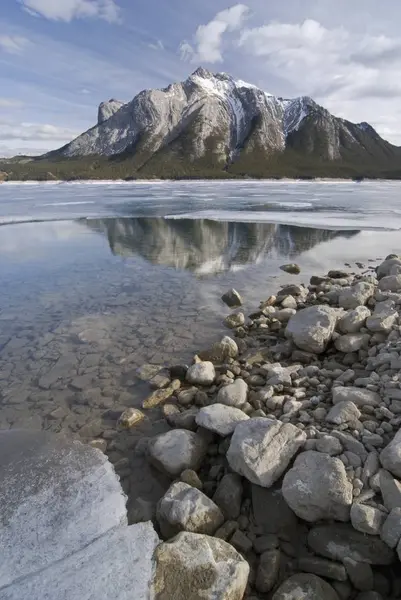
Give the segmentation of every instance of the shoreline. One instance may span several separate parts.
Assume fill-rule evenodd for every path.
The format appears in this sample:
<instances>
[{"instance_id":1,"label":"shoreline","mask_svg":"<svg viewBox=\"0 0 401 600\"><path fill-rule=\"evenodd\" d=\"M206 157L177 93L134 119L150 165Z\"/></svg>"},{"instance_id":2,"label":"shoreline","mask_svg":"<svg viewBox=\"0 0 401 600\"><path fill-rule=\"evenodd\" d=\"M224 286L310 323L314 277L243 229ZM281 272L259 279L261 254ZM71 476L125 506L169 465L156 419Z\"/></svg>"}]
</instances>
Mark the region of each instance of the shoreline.
<instances>
[{"instance_id":1,"label":"shoreline","mask_svg":"<svg viewBox=\"0 0 401 600\"><path fill-rule=\"evenodd\" d=\"M180 544L184 536L202 538L207 534L227 543L236 554L235 563L251 570L247 584L243 577L235 579L237 597L282 599L301 587L301 598L362 598L363 592L374 592L374 600L389 599L401 580L393 575L393 567L401 557L401 444L401 350L401 259L392 254L377 269L354 275L346 271L332 271L325 277L312 277L310 285L284 284L276 295L266 299L248 319L239 309L242 303L233 291L228 301L238 309L224 320L230 332L210 349L199 353L192 365L171 367L168 379L145 402L144 407L160 405L171 430L141 443L138 451L147 456L150 464L174 482L152 511L153 522L167 544L162 544L167 554ZM191 569L190 559L181 558L183 569ZM131 514L141 520L137 506ZM316 585L320 592L311 596Z\"/></svg>"}]
</instances>

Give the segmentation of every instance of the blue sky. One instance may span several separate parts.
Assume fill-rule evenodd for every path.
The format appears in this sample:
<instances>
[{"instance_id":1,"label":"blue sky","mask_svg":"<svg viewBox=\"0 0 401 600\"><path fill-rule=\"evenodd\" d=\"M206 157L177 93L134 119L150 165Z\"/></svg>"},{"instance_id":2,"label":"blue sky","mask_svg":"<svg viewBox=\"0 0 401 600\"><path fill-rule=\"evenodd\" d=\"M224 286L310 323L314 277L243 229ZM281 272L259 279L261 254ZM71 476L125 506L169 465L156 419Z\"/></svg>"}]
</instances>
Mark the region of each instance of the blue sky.
<instances>
[{"instance_id":1,"label":"blue sky","mask_svg":"<svg viewBox=\"0 0 401 600\"><path fill-rule=\"evenodd\" d=\"M174 81L185 79L200 64L213 71L223 71L260 86L268 92L286 97L309 95L339 116L356 121L368 120L385 138L401 145L401 36L399 29L401 6L396 0L383 0L379 3L369 0L288 0L277 2L262 0L245 0L243 4L230 4L223 0L17 0L2 0L0 18L0 155L11 155L20 152L37 153L58 147L96 123L98 103L113 97L127 102L143 88L164 86Z\"/></svg>"}]
</instances>

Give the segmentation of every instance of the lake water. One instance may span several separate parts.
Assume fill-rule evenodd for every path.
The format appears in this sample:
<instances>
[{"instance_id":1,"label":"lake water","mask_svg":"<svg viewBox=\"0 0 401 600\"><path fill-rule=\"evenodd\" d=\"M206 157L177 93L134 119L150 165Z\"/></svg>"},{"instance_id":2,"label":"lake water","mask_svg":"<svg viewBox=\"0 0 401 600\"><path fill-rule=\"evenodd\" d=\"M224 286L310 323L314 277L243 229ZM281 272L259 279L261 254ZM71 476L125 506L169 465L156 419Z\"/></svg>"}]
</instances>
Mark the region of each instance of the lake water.
<instances>
[{"instance_id":1,"label":"lake water","mask_svg":"<svg viewBox=\"0 0 401 600\"><path fill-rule=\"evenodd\" d=\"M401 182L265 182L243 181L239 182L176 182L1 184L0 193L0 428L44 429L88 440L104 435L109 441L108 454L114 463L126 458L140 436L164 429L164 424L157 409L136 431L121 437L115 435L116 416L126 407L139 406L149 389L136 378L136 369L145 363L165 365L190 360L193 353L207 346L224 333L222 321L228 310L219 299L223 292L234 286L244 297L246 311L251 311L283 282L308 282L310 275L351 264L351 270L357 270L356 262L375 265L367 259L379 259L392 252L401 252ZM153 494L156 486L138 457L129 454L131 473L141 471L141 478L124 484L144 496ZM286 275L278 268L285 262L297 262L302 269L301 276Z\"/></svg>"}]
</instances>

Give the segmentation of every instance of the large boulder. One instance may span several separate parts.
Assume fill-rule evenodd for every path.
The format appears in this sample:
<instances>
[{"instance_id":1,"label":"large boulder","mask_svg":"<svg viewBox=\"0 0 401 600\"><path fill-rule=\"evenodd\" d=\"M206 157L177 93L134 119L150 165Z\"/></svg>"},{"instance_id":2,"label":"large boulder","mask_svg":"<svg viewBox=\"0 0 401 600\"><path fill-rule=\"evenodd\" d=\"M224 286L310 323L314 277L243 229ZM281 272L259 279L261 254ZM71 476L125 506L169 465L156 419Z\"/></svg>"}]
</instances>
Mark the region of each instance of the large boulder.
<instances>
[{"instance_id":1,"label":"large boulder","mask_svg":"<svg viewBox=\"0 0 401 600\"><path fill-rule=\"evenodd\" d=\"M209 361L205 361L203 362L198 362L191 366L189 368L186 374L186 380L190 383L194 385L203 385L207 386L212 384L215 378L215 369L213 363Z\"/></svg>"},{"instance_id":2,"label":"large boulder","mask_svg":"<svg viewBox=\"0 0 401 600\"><path fill-rule=\"evenodd\" d=\"M217 397L217 403L232 407L240 408L247 402L248 385L243 379L239 378L234 381L234 382L223 387L219 391Z\"/></svg>"},{"instance_id":3,"label":"large boulder","mask_svg":"<svg viewBox=\"0 0 401 600\"><path fill-rule=\"evenodd\" d=\"M380 455L380 461L382 465L386 470L391 472L395 477L401 478L401 428L397 433L393 439L382 451Z\"/></svg>"},{"instance_id":4,"label":"large boulder","mask_svg":"<svg viewBox=\"0 0 401 600\"><path fill-rule=\"evenodd\" d=\"M250 418L241 410L232 406L228 406L224 404L217 403L213 405L202 408L196 416L196 424L221 436L224 437L232 434L238 424L243 421L247 420Z\"/></svg>"},{"instance_id":5,"label":"large boulder","mask_svg":"<svg viewBox=\"0 0 401 600\"><path fill-rule=\"evenodd\" d=\"M176 482L171 485L169 489L159 502L157 508L156 515L160 528L162 534L164 538L170 538L182 531L188 531L194 533L200 533L210 535L214 534L224 521L224 517L219 507L209 498L199 490L183 482Z\"/></svg>"},{"instance_id":6,"label":"large boulder","mask_svg":"<svg viewBox=\"0 0 401 600\"><path fill-rule=\"evenodd\" d=\"M381 291L399 292L401 289L401 274L397 274L395 275L389 275L382 278L381 279L378 286Z\"/></svg>"},{"instance_id":7,"label":"large boulder","mask_svg":"<svg viewBox=\"0 0 401 600\"><path fill-rule=\"evenodd\" d=\"M148 446L148 452L150 461L158 468L174 478L186 469L198 470L207 452L207 443L205 438L191 431L180 429L176 429L152 438Z\"/></svg>"},{"instance_id":8,"label":"large boulder","mask_svg":"<svg viewBox=\"0 0 401 600\"><path fill-rule=\"evenodd\" d=\"M333 587L323 579L313 574L301 573L292 576L283 583L273 595L272 600L339 600L339 597Z\"/></svg>"},{"instance_id":9,"label":"large boulder","mask_svg":"<svg viewBox=\"0 0 401 600\"><path fill-rule=\"evenodd\" d=\"M394 258L389 258L379 265L377 269L377 276L379 280L389 275L398 274L396 273L401 273L401 257L392 257Z\"/></svg>"},{"instance_id":10,"label":"large boulder","mask_svg":"<svg viewBox=\"0 0 401 600\"><path fill-rule=\"evenodd\" d=\"M368 300L373 296L375 291L375 287L369 283L363 282L358 282L350 287L345 289L340 293L338 301L339 306L347 310L356 308L360 306L365 305Z\"/></svg>"},{"instance_id":11,"label":"large boulder","mask_svg":"<svg viewBox=\"0 0 401 600\"><path fill-rule=\"evenodd\" d=\"M365 306L359 306L354 309L347 312L339 321L337 325L339 331L345 334L354 333L359 332L361 328L365 325L367 319L371 314L370 310Z\"/></svg>"},{"instance_id":12,"label":"large boulder","mask_svg":"<svg viewBox=\"0 0 401 600\"><path fill-rule=\"evenodd\" d=\"M366 406L379 407L381 400L380 395L376 392L367 389L354 387L342 387L338 387L332 388L332 400L334 405L344 401L352 402L359 407Z\"/></svg>"},{"instance_id":13,"label":"large boulder","mask_svg":"<svg viewBox=\"0 0 401 600\"><path fill-rule=\"evenodd\" d=\"M233 547L223 540L195 533L183 532L168 542L160 544L154 553L155 567L152 591L153 600L165 600L169 599L182 600L242 600L248 580L249 566L247 562Z\"/></svg>"},{"instance_id":14,"label":"large boulder","mask_svg":"<svg viewBox=\"0 0 401 600\"><path fill-rule=\"evenodd\" d=\"M350 517L350 509L353 497L353 490L352 485L348 480L344 465L340 460L319 452L308 451L300 454L295 461L293 468L288 471L284 477L282 489L284 499L297 516L308 522L314 522L324 519L334 519L340 521L348 521Z\"/></svg>"},{"instance_id":15,"label":"large boulder","mask_svg":"<svg viewBox=\"0 0 401 600\"><path fill-rule=\"evenodd\" d=\"M338 523L331 525L323 525L317 526L311 529L308 536L308 544L315 553L335 561L342 561L347 557L360 562L365 562L374 565L389 565L394 561L395 557L394 553L379 537L366 535L357 531L349 524L343 524Z\"/></svg>"},{"instance_id":16,"label":"large boulder","mask_svg":"<svg viewBox=\"0 0 401 600\"><path fill-rule=\"evenodd\" d=\"M286 337L292 340L299 349L318 354L323 352L331 339L339 316L339 311L330 307L323 305L309 307L299 311L289 320L285 333Z\"/></svg>"},{"instance_id":17,"label":"large boulder","mask_svg":"<svg viewBox=\"0 0 401 600\"><path fill-rule=\"evenodd\" d=\"M392 328L398 317L398 313L395 309L393 300L386 300L376 304L374 312L366 321L366 327L371 331L375 333L388 333Z\"/></svg>"},{"instance_id":18,"label":"large boulder","mask_svg":"<svg viewBox=\"0 0 401 600\"><path fill-rule=\"evenodd\" d=\"M238 424L233 434L227 456L230 467L236 472L245 477L254 484L264 487L270 487L283 474L292 458L303 445L306 439L306 433L292 424L263 418L253 418Z\"/></svg>"}]
</instances>

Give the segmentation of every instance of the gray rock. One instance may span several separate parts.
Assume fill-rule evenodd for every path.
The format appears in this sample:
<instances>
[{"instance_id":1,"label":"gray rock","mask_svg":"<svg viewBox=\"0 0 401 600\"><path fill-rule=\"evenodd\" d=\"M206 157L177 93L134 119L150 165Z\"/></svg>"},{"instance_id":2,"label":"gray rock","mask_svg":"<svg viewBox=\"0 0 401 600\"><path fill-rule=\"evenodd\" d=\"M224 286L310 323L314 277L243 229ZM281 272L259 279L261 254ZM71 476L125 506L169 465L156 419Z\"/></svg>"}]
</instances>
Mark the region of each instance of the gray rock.
<instances>
[{"instance_id":1,"label":"gray rock","mask_svg":"<svg viewBox=\"0 0 401 600\"><path fill-rule=\"evenodd\" d=\"M302 350L319 354L325 350L328 343L332 337L339 315L339 311L324 305L318 305L306 308L297 312L289 321L285 332L286 336L294 342L296 346Z\"/></svg>"},{"instance_id":2,"label":"gray rock","mask_svg":"<svg viewBox=\"0 0 401 600\"><path fill-rule=\"evenodd\" d=\"M177 397L178 401L181 406L186 406L194 402L195 397L198 391L197 387L193 387L184 390L180 390L177 395Z\"/></svg>"},{"instance_id":3,"label":"gray rock","mask_svg":"<svg viewBox=\"0 0 401 600\"><path fill-rule=\"evenodd\" d=\"M317 526L311 529L308 536L308 544L313 551L320 555L333 560L341 561L345 558L348 557L361 562L366 562L373 565L389 565L395 560L394 552L383 542L378 537L366 535L357 531L349 524L336 523L332 525L323 525Z\"/></svg>"},{"instance_id":4,"label":"gray rock","mask_svg":"<svg viewBox=\"0 0 401 600\"><path fill-rule=\"evenodd\" d=\"M312 556L308 556L306 557L301 557L298 561L298 569L301 571L314 574L319 576L338 581L347 581L347 574L344 566L338 563L323 558Z\"/></svg>"},{"instance_id":5,"label":"gray rock","mask_svg":"<svg viewBox=\"0 0 401 600\"><path fill-rule=\"evenodd\" d=\"M367 319L366 326L369 330L375 333L388 333L395 323L398 317L398 312L394 308L394 302L391 300L387 300L376 304L376 306L372 316Z\"/></svg>"},{"instance_id":6,"label":"gray rock","mask_svg":"<svg viewBox=\"0 0 401 600\"><path fill-rule=\"evenodd\" d=\"M392 476L387 470L381 469L379 473L380 490L382 495L384 505L389 511L395 508L401 508L401 483L392 477Z\"/></svg>"},{"instance_id":7,"label":"gray rock","mask_svg":"<svg viewBox=\"0 0 401 600\"><path fill-rule=\"evenodd\" d=\"M363 444L357 440L352 436L341 431L333 430L332 435L338 438L345 449L359 456L364 463L367 456L367 452Z\"/></svg>"},{"instance_id":8,"label":"gray rock","mask_svg":"<svg viewBox=\"0 0 401 600\"><path fill-rule=\"evenodd\" d=\"M275 421L265 418L252 418L237 425L233 435L227 455L228 462L233 470L257 485L264 487L270 487L284 472L293 457L306 440L306 434L301 430L290 423L285 424L280 421Z\"/></svg>"},{"instance_id":9,"label":"gray rock","mask_svg":"<svg viewBox=\"0 0 401 600\"><path fill-rule=\"evenodd\" d=\"M235 308L241 306L243 303L242 299L240 295L235 289L231 289L231 290L224 294L221 298L224 303L229 307L231 308Z\"/></svg>"},{"instance_id":10,"label":"gray rock","mask_svg":"<svg viewBox=\"0 0 401 600\"><path fill-rule=\"evenodd\" d=\"M351 523L355 530L372 535L379 535L382 526L386 518L386 513L383 512L371 506L359 503L354 503L351 508L350 517L351 515Z\"/></svg>"},{"instance_id":11,"label":"gray rock","mask_svg":"<svg viewBox=\"0 0 401 600\"><path fill-rule=\"evenodd\" d=\"M256 590L262 593L268 593L275 585L279 575L280 567L280 561L281 557L280 550L276 549L272 549L267 551L261 555L257 571L255 585Z\"/></svg>"},{"instance_id":12,"label":"gray rock","mask_svg":"<svg viewBox=\"0 0 401 600\"><path fill-rule=\"evenodd\" d=\"M249 419L249 417L241 410L237 408L218 403L213 405L202 408L196 416L196 424L223 437L231 435L235 429L238 423Z\"/></svg>"},{"instance_id":13,"label":"gray rock","mask_svg":"<svg viewBox=\"0 0 401 600\"><path fill-rule=\"evenodd\" d=\"M291 295L289 295L285 297L284 298L281 302L281 306L284 308L288 308L295 309L297 308L297 302L295 298Z\"/></svg>"},{"instance_id":14,"label":"gray rock","mask_svg":"<svg viewBox=\"0 0 401 600\"><path fill-rule=\"evenodd\" d=\"M357 352L362 348L367 346L369 342L370 337L368 334L356 333L350 333L338 337L335 341L335 346L338 351L345 353Z\"/></svg>"},{"instance_id":15,"label":"gray rock","mask_svg":"<svg viewBox=\"0 0 401 600\"><path fill-rule=\"evenodd\" d=\"M284 582L273 595L272 600L339 600L339 598L333 587L329 585L326 581L315 575L303 573L294 575Z\"/></svg>"},{"instance_id":16,"label":"gray rock","mask_svg":"<svg viewBox=\"0 0 401 600\"><path fill-rule=\"evenodd\" d=\"M377 276L379 280L386 276L392 274L394 268L401 268L401 258L397 257L387 259L378 266L376 270L377 272Z\"/></svg>"},{"instance_id":17,"label":"gray rock","mask_svg":"<svg viewBox=\"0 0 401 600\"><path fill-rule=\"evenodd\" d=\"M214 362L221 363L225 362L228 358L237 358L239 351L237 343L231 338L228 336L224 336L220 342L213 343L212 349L210 353L208 353L210 356L210 360L213 360Z\"/></svg>"},{"instance_id":18,"label":"gray rock","mask_svg":"<svg viewBox=\"0 0 401 600\"><path fill-rule=\"evenodd\" d=\"M375 289L373 285L365 282L359 282L352 286L341 291L338 302L339 306L345 309L354 309L365 304L374 294Z\"/></svg>"},{"instance_id":19,"label":"gray rock","mask_svg":"<svg viewBox=\"0 0 401 600\"><path fill-rule=\"evenodd\" d=\"M180 481L181 481L187 484L200 490L202 490L203 486L202 482L196 472L190 469L185 469L180 475Z\"/></svg>"},{"instance_id":20,"label":"gray rock","mask_svg":"<svg viewBox=\"0 0 401 600\"><path fill-rule=\"evenodd\" d=\"M400 273L395 275L389 275L384 277L380 279L378 286L381 291L385 291L398 292L401 290L401 277Z\"/></svg>"},{"instance_id":21,"label":"gray rock","mask_svg":"<svg viewBox=\"0 0 401 600\"><path fill-rule=\"evenodd\" d=\"M294 274L295 275L300 274L301 270L299 266L298 265L294 263L289 263L291 264L287 264L280 266L280 269L290 274Z\"/></svg>"},{"instance_id":22,"label":"gray rock","mask_svg":"<svg viewBox=\"0 0 401 600\"><path fill-rule=\"evenodd\" d=\"M154 555L155 567L151 597L157 600L175 599L196 600L205 599L238 600L243 597L248 580L249 566L247 562L231 545L220 539L193 533L183 532L168 542L160 544L157 548Z\"/></svg>"},{"instance_id":23,"label":"gray rock","mask_svg":"<svg viewBox=\"0 0 401 600\"><path fill-rule=\"evenodd\" d=\"M374 583L373 572L370 564L353 560L352 558L347 557L343 559L343 560L347 573L351 582L356 589L360 591L369 591L373 589Z\"/></svg>"},{"instance_id":24,"label":"gray rock","mask_svg":"<svg viewBox=\"0 0 401 600\"><path fill-rule=\"evenodd\" d=\"M205 438L191 431L176 429L157 436L149 441L148 448L148 453L149 459L155 466L173 477L179 476L182 471L186 469L192 469L196 471L200 466L206 454L208 445Z\"/></svg>"},{"instance_id":25,"label":"gray rock","mask_svg":"<svg viewBox=\"0 0 401 600\"><path fill-rule=\"evenodd\" d=\"M354 387L334 387L332 390L332 400L334 405L344 401L349 401L354 403L357 407L368 406L376 407L380 405L381 399L378 393L370 390Z\"/></svg>"},{"instance_id":26,"label":"gray rock","mask_svg":"<svg viewBox=\"0 0 401 600\"><path fill-rule=\"evenodd\" d=\"M320 452L327 454L331 456L335 456L341 454L343 450L343 448L339 440L335 436L324 435L323 437L319 438L315 441L315 449Z\"/></svg>"},{"instance_id":27,"label":"gray rock","mask_svg":"<svg viewBox=\"0 0 401 600\"><path fill-rule=\"evenodd\" d=\"M359 419L361 414L357 407L352 401L345 400L335 404L329 412L326 417L326 421L334 424L339 425L351 421Z\"/></svg>"},{"instance_id":28,"label":"gray rock","mask_svg":"<svg viewBox=\"0 0 401 600\"><path fill-rule=\"evenodd\" d=\"M282 488L284 499L297 516L308 522L314 522L324 519L335 519L341 521L349 521L350 507L352 503L352 485L348 480L344 465L340 460L315 451L308 451L299 455L295 461L293 468L288 471L284 478Z\"/></svg>"},{"instance_id":29,"label":"gray rock","mask_svg":"<svg viewBox=\"0 0 401 600\"><path fill-rule=\"evenodd\" d=\"M240 312L238 313L234 313L230 315L225 318L224 322L227 327L231 329L235 329L245 324L245 318L244 313Z\"/></svg>"},{"instance_id":30,"label":"gray rock","mask_svg":"<svg viewBox=\"0 0 401 600\"><path fill-rule=\"evenodd\" d=\"M365 325L367 319L371 314L370 310L365 306L359 306L354 309L349 311L338 321L337 326L338 330L345 334L351 333L355 333L359 332L361 328Z\"/></svg>"},{"instance_id":31,"label":"gray rock","mask_svg":"<svg viewBox=\"0 0 401 600\"><path fill-rule=\"evenodd\" d=\"M401 428L395 436L391 442L384 448L380 454L380 461L382 465L385 469L389 471L395 476L401 478Z\"/></svg>"},{"instance_id":32,"label":"gray rock","mask_svg":"<svg viewBox=\"0 0 401 600\"><path fill-rule=\"evenodd\" d=\"M361 478L364 486L367 486L369 479L373 476L379 471L380 467L379 456L376 451L371 451L368 455L364 464Z\"/></svg>"},{"instance_id":33,"label":"gray rock","mask_svg":"<svg viewBox=\"0 0 401 600\"><path fill-rule=\"evenodd\" d=\"M253 547L256 553L256 554L260 555L269 550L273 550L279 547L279 539L276 535L272 534L268 534L263 536L257 537L253 542Z\"/></svg>"},{"instance_id":34,"label":"gray rock","mask_svg":"<svg viewBox=\"0 0 401 600\"><path fill-rule=\"evenodd\" d=\"M196 385L203 385L207 386L213 384L215 377L215 369L213 363L207 361L199 362L189 367L186 376L186 380L190 383Z\"/></svg>"},{"instance_id":35,"label":"gray rock","mask_svg":"<svg viewBox=\"0 0 401 600\"><path fill-rule=\"evenodd\" d=\"M218 506L209 498L199 490L183 482L177 482L172 484L164 496L162 497L157 506L156 515L163 537L168 539L182 531L188 531L194 533L201 533L211 535L221 526L224 521L224 517Z\"/></svg>"},{"instance_id":36,"label":"gray rock","mask_svg":"<svg viewBox=\"0 0 401 600\"><path fill-rule=\"evenodd\" d=\"M384 523L380 533L381 539L391 548L395 548L399 543L401 539L401 507L392 509L390 513Z\"/></svg>"},{"instance_id":37,"label":"gray rock","mask_svg":"<svg viewBox=\"0 0 401 600\"><path fill-rule=\"evenodd\" d=\"M218 404L222 404L230 407L241 408L245 404L247 400L248 386L246 382L242 379L238 378L231 384L222 387L219 391L216 400Z\"/></svg>"},{"instance_id":38,"label":"gray rock","mask_svg":"<svg viewBox=\"0 0 401 600\"><path fill-rule=\"evenodd\" d=\"M239 475L230 473L230 474L225 475L221 480L212 499L221 510L225 518L231 520L235 520L239 517L241 508L243 489L241 477Z\"/></svg>"},{"instance_id":39,"label":"gray rock","mask_svg":"<svg viewBox=\"0 0 401 600\"><path fill-rule=\"evenodd\" d=\"M199 408L193 407L189 409L182 412L175 413L175 412L166 416L167 423L172 427L180 429L186 429L192 431L196 431L197 426L196 421L196 417L199 412Z\"/></svg>"},{"instance_id":40,"label":"gray rock","mask_svg":"<svg viewBox=\"0 0 401 600\"><path fill-rule=\"evenodd\" d=\"M362 592L357 595L355 599L356 600L384 600L383 596L379 593L375 591L369 591L367 592Z\"/></svg>"}]
</instances>

